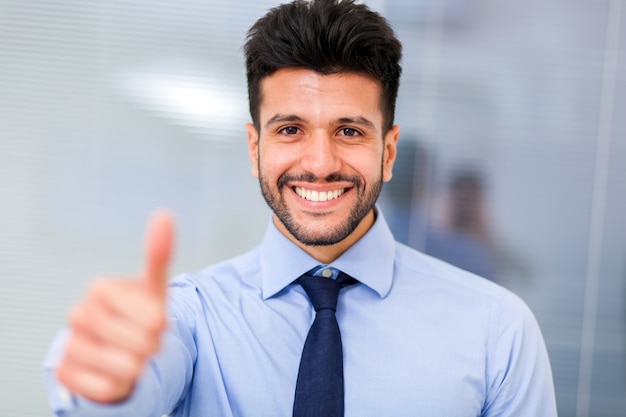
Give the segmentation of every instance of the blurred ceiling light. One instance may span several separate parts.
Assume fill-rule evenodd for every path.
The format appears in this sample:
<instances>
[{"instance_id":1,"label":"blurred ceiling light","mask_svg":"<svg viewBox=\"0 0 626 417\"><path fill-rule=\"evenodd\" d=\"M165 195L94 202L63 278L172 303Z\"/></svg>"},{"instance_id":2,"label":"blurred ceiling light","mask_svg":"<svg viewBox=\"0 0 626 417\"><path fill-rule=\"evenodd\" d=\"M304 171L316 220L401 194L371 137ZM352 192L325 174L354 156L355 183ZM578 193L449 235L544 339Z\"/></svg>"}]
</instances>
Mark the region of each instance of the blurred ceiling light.
<instances>
[{"instance_id":1,"label":"blurred ceiling light","mask_svg":"<svg viewBox=\"0 0 626 417\"><path fill-rule=\"evenodd\" d=\"M228 80L203 76L185 75L171 73L136 72L123 74L118 80L118 87L123 96L140 107L154 113L158 116L169 120L174 123L191 129L199 133L207 140L228 141L230 135L218 134L242 127L249 119L248 113L247 96L241 85L234 83L229 84Z\"/></svg>"}]
</instances>

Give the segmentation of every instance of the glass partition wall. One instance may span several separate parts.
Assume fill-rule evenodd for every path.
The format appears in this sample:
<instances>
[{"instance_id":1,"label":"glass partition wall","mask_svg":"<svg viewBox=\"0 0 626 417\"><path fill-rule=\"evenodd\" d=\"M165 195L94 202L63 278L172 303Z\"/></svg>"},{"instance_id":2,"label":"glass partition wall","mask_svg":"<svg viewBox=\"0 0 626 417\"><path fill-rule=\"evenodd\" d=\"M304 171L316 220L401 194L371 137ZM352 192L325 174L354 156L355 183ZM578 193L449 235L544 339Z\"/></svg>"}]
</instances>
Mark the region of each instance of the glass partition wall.
<instances>
[{"instance_id":1,"label":"glass partition wall","mask_svg":"<svg viewBox=\"0 0 626 417\"><path fill-rule=\"evenodd\" d=\"M367 2L389 19L404 44L403 74L396 118L402 128L399 157L393 181L385 186L379 203L400 241L502 284L520 295L533 309L544 332L553 367L560 416L609 417L626 414L626 11L622 0L537 1L489 0L381 0ZM23 417L48 415L41 377L41 362L51 338L64 321L70 307L95 273L137 270L145 217L155 206L169 206L176 212L180 231L174 273L197 269L253 247L261 237L270 214L250 173L246 147L247 100L241 48L247 27L277 1L135 0L69 2L0 0L0 176L3 198L0 207L0 333L0 415Z\"/></svg>"}]
</instances>

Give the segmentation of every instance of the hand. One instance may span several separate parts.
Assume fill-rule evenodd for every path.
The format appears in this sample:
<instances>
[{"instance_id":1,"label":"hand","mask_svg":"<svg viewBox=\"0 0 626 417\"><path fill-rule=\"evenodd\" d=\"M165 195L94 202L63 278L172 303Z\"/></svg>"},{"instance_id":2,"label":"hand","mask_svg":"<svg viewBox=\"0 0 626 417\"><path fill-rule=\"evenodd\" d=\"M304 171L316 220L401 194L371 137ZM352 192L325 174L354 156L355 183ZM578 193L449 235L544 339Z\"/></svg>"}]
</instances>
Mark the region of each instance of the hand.
<instances>
[{"instance_id":1,"label":"hand","mask_svg":"<svg viewBox=\"0 0 626 417\"><path fill-rule=\"evenodd\" d=\"M122 401L130 395L147 361L159 348L161 334L167 325L165 309L167 282L167 270L173 248L174 232L173 217L168 211L160 210L155 212L149 221L146 244L146 257L143 273L138 277L124 279L108 277L94 281L84 297L70 316L71 334L63 357L57 370L57 376L60 382L72 392L97 402L110 403Z\"/></svg>"}]
</instances>

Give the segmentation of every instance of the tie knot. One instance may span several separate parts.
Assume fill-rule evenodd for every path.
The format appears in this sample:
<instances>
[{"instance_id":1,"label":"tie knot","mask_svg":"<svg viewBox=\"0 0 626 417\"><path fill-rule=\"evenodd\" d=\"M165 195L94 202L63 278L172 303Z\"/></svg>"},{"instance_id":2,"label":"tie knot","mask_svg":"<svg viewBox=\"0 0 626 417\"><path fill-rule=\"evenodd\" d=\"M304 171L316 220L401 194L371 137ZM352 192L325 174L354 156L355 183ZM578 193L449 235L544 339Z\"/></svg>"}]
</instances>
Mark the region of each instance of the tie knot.
<instances>
[{"instance_id":1,"label":"tie knot","mask_svg":"<svg viewBox=\"0 0 626 417\"><path fill-rule=\"evenodd\" d=\"M336 311L338 296L340 289L352 280L350 277L342 272L339 272L339 276L335 279L306 274L299 278L299 282L307 294L315 310L329 309Z\"/></svg>"}]
</instances>

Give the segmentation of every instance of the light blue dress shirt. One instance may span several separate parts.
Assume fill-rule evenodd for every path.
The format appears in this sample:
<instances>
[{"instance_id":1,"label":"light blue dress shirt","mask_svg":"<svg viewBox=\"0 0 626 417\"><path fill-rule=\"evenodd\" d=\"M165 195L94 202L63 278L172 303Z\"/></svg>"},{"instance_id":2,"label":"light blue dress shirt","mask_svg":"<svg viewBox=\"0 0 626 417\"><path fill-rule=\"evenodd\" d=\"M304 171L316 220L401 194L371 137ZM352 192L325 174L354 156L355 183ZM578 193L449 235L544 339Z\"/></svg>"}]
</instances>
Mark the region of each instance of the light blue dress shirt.
<instances>
[{"instance_id":1,"label":"light blue dress shirt","mask_svg":"<svg viewBox=\"0 0 626 417\"><path fill-rule=\"evenodd\" d=\"M381 213L368 233L330 266L343 271L361 282L343 289L338 301L337 315L343 339L345 386L345 413L346 417L415 416L442 417L548 417L557 416L551 370L542 335L533 314L517 296L493 283L396 243ZM173 278L169 291L170 329L164 334L162 350L150 363L129 400L112 406L97 405L81 398L64 398L52 372L63 348L64 338L59 336L46 361L46 379L52 407L61 416L162 416L261 416L290 416L302 346L315 314L304 291L294 280L320 264L282 235L271 222L261 245L246 254L195 273Z\"/></svg>"}]
</instances>

